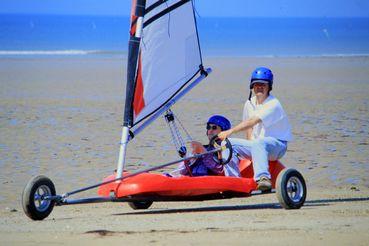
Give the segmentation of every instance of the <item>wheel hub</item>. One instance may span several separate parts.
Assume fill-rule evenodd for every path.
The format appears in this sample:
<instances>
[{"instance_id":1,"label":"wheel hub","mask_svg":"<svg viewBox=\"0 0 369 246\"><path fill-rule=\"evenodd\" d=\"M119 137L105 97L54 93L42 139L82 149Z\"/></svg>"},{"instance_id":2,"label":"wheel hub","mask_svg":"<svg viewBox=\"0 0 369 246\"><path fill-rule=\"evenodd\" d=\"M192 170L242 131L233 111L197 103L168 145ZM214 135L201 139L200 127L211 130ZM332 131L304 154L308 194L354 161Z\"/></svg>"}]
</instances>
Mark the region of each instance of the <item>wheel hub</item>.
<instances>
[{"instance_id":1,"label":"wheel hub","mask_svg":"<svg viewBox=\"0 0 369 246\"><path fill-rule=\"evenodd\" d=\"M47 196L52 196L51 191L49 187L45 185L40 185L35 192L34 197L34 204L37 211L42 212L46 211L49 207L51 202L50 200L44 200L44 197Z\"/></svg>"},{"instance_id":2,"label":"wheel hub","mask_svg":"<svg viewBox=\"0 0 369 246\"><path fill-rule=\"evenodd\" d=\"M303 186L300 180L296 177L292 177L288 180L287 185L287 193L290 199L294 202L298 202L302 199L303 195Z\"/></svg>"}]
</instances>

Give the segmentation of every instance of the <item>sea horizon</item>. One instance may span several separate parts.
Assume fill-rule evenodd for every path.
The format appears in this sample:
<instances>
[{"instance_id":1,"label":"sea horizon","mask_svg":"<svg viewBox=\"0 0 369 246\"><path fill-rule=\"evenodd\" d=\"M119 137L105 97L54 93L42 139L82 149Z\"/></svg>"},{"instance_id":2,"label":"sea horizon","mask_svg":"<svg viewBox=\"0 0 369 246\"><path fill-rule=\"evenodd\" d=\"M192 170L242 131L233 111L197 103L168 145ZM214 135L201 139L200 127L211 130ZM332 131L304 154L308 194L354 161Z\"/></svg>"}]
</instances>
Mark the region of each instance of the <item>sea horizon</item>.
<instances>
[{"instance_id":1,"label":"sea horizon","mask_svg":"<svg viewBox=\"0 0 369 246\"><path fill-rule=\"evenodd\" d=\"M369 56L369 18L356 17L352 18L345 17L339 18L283 17L197 17L198 29L202 54L207 57L223 57L227 56L244 57L346 57ZM129 18L124 16L48 15L3 14L0 17L0 58L6 57L63 56L97 56L101 55L108 56L127 56Z\"/></svg>"}]
</instances>

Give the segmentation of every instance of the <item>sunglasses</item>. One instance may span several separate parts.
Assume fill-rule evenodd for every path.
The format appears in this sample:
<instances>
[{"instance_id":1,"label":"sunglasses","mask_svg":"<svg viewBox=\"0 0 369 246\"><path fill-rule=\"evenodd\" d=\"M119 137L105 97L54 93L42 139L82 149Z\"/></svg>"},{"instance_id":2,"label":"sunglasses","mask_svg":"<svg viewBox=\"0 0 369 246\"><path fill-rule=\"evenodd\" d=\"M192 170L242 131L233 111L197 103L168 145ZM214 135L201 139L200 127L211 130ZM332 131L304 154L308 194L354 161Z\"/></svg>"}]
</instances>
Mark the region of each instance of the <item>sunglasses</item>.
<instances>
[{"instance_id":1,"label":"sunglasses","mask_svg":"<svg viewBox=\"0 0 369 246\"><path fill-rule=\"evenodd\" d=\"M219 129L218 128L218 126L214 125L207 125L206 128L208 130L212 129L213 130Z\"/></svg>"}]
</instances>

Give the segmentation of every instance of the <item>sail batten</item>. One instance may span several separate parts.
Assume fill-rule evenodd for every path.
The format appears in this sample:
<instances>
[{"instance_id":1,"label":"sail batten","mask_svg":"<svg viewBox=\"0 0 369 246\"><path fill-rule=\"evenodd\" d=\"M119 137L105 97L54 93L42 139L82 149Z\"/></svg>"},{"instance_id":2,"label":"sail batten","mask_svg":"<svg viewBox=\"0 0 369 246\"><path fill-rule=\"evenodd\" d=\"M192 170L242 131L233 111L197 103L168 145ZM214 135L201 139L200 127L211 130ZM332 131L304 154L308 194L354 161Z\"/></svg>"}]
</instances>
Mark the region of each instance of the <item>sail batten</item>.
<instances>
[{"instance_id":1,"label":"sail batten","mask_svg":"<svg viewBox=\"0 0 369 246\"><path fill-rule=\"evenodd\" d=\"M148 26L149 24L153 22L159 18L181 6L186 3L190 1L191 0L183 0L174 4L169 7L166 8L160 12L153 16L151 18L144 22L144 28Z\"/></svg>"},{"instance_id":2,"label":"sail batten","mask_svg":"<svg viewBox=\"0 0 369 246\"><path fill-rule=\"evenodd\" d=\"M154 3L148 6L147 7L145 10L145 14L147 14L154 9L158 7L162 4L168 1L169 0L159 0Z\"/></svg>"}]
</instances>

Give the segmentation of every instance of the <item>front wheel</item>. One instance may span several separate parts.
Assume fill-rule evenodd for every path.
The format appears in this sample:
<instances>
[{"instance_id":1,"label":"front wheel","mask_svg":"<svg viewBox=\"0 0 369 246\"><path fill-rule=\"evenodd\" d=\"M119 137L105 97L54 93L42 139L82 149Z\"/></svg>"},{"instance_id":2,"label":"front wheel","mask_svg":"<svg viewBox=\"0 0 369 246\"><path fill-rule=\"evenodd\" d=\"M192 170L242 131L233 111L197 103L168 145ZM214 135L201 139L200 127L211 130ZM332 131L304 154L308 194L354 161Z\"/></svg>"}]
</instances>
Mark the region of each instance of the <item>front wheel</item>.
<instances>
[{"instance_id":1,"label":"front wheel","mask_svg":"<svg viewBox=\"0 0 369 246\"><path fill-rule=\"evenodd\" d=\"M296 169L286 168L280 172L277 178L276 183L276 192L279 202L283 208L288 209L299 209L304 203L306 198L307 192L306 184L304 179L302 175Z\"/></svg>"},{"instance_id":2,"label":"front wheel","mask_svg":"<svg viewBox=\"0 0 369 246\"><path fill-rule=\"evenodd\" d=\"M135 210L142 209L148 209L153 203L153 201L135 201L133 202L128 202L129 206L133 209Z\"/></svg>"},{"instance_id":3,"label":"front wheel","mask_svg":"<svg viewBox=\"0 0 369 246\"><path fill-rule=\"evenodd\" d=\"M34 220L42 220L48 216L52 211L55 204L55 201L47 199L43 199L47 196L55 196L56 193L54 184L50 179L45 176L40 175L33 178L28 182L23 191L22 198L22 203L23 209L26 215L30 218Z\"/></svg>"}]
</instances>

